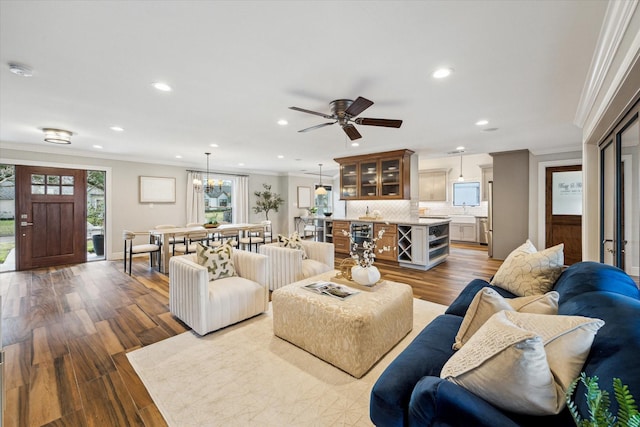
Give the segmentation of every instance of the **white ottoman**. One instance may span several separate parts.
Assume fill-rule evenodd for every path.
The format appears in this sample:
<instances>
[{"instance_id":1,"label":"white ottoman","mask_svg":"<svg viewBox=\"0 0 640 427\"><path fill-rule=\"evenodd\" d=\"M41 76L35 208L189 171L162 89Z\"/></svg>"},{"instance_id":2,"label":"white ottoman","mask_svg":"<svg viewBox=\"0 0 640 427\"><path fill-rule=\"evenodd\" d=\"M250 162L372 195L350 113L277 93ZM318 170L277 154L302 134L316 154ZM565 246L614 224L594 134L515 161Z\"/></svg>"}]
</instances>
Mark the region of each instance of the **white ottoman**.
<instances>
[{"instance_id":1,"label":"white ottoman","mask_svg":"<svg viewBox=\"0 0 640 427\"><path fill-rule=\"evenodd\" d=\"M322 280L329 281L337 273L333 271L284 286L274 291L272 295L273 320L274 334L284 339L348 373L357 378L361 377L384 355L411 331L413 323L413 298L412 289L409 285L386 280L371 288L354 285L349 287L360 292L343 300L326 295L316 294L302 287L307 284Z\"/></svg>"}]
</instances>

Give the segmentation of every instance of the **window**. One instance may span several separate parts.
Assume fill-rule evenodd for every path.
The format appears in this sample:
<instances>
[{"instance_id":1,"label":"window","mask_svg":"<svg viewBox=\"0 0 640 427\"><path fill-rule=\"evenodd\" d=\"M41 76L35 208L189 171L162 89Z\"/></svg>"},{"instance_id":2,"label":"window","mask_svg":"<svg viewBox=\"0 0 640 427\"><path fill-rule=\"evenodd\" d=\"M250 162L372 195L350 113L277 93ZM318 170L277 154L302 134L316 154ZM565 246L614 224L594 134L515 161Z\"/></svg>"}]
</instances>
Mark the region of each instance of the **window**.
<instances>
[{"instance_id":1,"label":"window","mask_svg":"<svg viewBox=\"0 0 640 427\"><path fill-rule=\"evenodd\" d=\"M213 179L209 178L209 186L205 192L205 215L206 221L215 220L218 222L233 222L233 214L232 201L234 186L234 180L222 179Z\"/></svg>"},{"instance_id":2,"label":"window","mask_svg":"<svg viewBox=\"0 0 640 427\"><path fill-rule=\"evenodd\" d=\"M476 206L480 205L480 182L463 182L461 183L453 183L453 206Z\"/></svg>"}]
</instances>

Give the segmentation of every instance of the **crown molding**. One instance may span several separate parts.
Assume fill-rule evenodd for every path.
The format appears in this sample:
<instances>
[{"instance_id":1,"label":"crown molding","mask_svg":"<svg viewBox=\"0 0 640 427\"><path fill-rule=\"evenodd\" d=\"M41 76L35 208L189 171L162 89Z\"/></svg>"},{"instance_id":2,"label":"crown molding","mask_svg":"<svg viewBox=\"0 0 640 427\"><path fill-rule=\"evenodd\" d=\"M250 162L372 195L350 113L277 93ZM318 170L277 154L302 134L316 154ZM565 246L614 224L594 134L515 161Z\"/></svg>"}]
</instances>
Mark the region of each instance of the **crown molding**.
<instances>
[{"instance_id":1,"label":"crown molding","mask_svg":"<svg viewBox=\"0 0 640 427\"><path fill-rule=\"evenodd\" d=\"M607 9L587 78L584 85L574 120L574 124L583 129L590 112L595 106L598 95L610 70L613 61L632 17L638 5L638 0L621 1L611 0L608 4ZM621 83L615 80L612 85L616 86ZM603 103L608 104L611 99L604 99Z\"/></svg>"}]
</instances>

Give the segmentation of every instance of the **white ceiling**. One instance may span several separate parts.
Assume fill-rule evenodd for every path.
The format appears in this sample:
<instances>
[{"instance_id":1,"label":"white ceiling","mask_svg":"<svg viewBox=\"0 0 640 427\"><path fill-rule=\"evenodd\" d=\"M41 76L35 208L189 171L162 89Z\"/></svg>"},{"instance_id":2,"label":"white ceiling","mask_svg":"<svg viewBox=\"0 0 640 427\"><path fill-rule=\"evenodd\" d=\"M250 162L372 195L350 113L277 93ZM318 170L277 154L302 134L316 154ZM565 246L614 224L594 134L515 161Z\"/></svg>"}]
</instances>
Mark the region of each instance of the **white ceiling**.
<instances>
[{"instance_id":1,"label":"white ceiling","mask_svg":"<svg viewBox=\"0 0 640 427\"><path fill-rule=\"evenodd\" d=\"M205 151L212 151L211 169L284 172L317 171L317 163L325 163L324 171L337 170L333 157L407 148L426 156L444 156L461 144L469 154L528 148L536 153L581 149L581 130L572 124L608 3L604 1L238 1L1 1L0 8L0 139L6 148L18 146L26 150L70 153L205 168ZM376 103L360 116L405 120L400 129L355 125L363 136L359 148L353 148L338 124L302 134L297 130L327 121L323 118L287 109L292 105L329 114L329 100L362 96ZM43 142L42 127L73 130L72 146L56 146ZM33 78L19 77L9 72L8 62L18 62L34 68ZM434 80L429 74L442 65L456 70L447 80ZM153 81L165 81L175 89L164 94L151 87ZM485 133L473 123L485 117L497 131ZM109 128L115 124L126 129L118 134ZM276 125L278 119L287 119L289 126Z\"/></svg>"}]
</instances>

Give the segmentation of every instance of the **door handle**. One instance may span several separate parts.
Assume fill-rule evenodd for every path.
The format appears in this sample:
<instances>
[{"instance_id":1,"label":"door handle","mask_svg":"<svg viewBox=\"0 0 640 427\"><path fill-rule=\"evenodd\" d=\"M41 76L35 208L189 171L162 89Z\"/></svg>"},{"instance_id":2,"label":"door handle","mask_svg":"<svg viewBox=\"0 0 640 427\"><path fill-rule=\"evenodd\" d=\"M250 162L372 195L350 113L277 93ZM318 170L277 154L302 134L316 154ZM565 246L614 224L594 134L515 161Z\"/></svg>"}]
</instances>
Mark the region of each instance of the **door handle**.
<instances>
[{"instance_id":1,"label":"door handle","mask_svg":"<svg viewBox=\"0 0 640 427\"><path fill-rule=\"evenodd\" d=\"M32 226L33 224L34 223L30 222L23 221L19 224L24 227L25 226Z\"/></svg>"},{"instance_id":2,"label":"door handle","mask_svg":"<svg viewBox=\"0 0 640 427\"><path fill-rule=\"evenodd\" d=\"M612 242L613 244L613 240L611 239L604 239L602 242L603 246L606 242Z\"/></svg>"}]
</instances>

